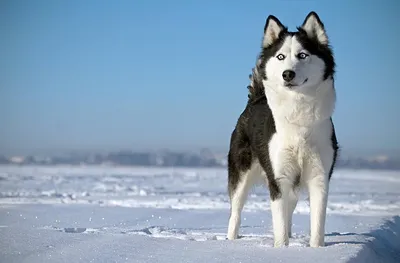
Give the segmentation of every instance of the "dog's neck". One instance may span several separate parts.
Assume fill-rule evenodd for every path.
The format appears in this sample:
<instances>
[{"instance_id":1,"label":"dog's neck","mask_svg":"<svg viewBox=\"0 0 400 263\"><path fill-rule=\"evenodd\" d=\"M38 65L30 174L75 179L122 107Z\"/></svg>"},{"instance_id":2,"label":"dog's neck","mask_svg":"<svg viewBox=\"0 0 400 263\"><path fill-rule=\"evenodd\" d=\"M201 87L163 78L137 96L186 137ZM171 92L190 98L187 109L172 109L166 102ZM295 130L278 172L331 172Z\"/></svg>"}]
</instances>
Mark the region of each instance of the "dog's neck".
<instances>
[{"instance_id":1,"label":"dog's neck","mask_svg":"<svg viewBox=\"0 0 400 263\"><path fill-rule=\"evenodd\" d=\"M300 91L290 90L285 87L274 86L266 81L264 82L265 92L269 106L273 114L277 129L283 128L282 126L297 126L307 128L311 128L318 124L331 118L335 107L336 97L333 79L328 79L313 87L308 87L307 90Z\"/></svg>"}]
</instances>

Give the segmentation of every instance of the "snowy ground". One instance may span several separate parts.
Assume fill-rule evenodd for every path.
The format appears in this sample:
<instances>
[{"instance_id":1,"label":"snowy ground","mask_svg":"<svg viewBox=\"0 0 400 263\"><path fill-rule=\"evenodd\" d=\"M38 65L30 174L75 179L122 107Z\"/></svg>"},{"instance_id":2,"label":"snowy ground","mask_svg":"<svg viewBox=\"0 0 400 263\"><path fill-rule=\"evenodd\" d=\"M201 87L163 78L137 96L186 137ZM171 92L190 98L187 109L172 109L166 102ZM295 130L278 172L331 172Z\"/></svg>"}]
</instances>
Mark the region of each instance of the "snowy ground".
<instances>
[{"instance_id":1,"label":"snowy ground","mask_svg":"<svg viewBox=\"0 0 400 263\"><path fill-rule=\"evenodd\" d=\"M30 167L0 166L0 262L206 262L400 262L400 172L336 170L331 183L326 230L326 248L307 248L309 225L309 208L304 195L295 211L294 220L294 235L288 248L272 248L271 217L268 194L262 185L254 189L243 212L240 240L231 241L225 240L229 213L229 202L226 190L227 172L223 169L139 168L85 167Z\"/></svg>"}]
</instances>

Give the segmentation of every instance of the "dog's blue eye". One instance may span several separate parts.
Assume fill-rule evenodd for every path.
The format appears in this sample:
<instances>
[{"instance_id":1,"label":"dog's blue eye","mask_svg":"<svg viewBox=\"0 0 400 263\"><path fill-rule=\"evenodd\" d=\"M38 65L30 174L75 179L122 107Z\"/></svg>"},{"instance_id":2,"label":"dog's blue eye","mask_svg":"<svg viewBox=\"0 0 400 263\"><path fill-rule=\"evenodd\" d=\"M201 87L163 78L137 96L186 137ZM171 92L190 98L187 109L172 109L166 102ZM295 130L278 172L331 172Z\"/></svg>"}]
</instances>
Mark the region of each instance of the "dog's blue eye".
<instances>
[{"instance_id":1,"label":"dog's blue eye","mask_svg":"<svg viewBox=\"0 0 400 263\"><path fill-rule=\"evenodd\" d=\"M298 56L299 59L304 59L308 57L309 55L302 52L303 53L299 53Z\"/></svg>"},{"instance_id":2,"label":"dog's blue eye","mask_svg":"<svg viewBox=\"0 0 400 263\"><path fill-rule=\"evenodd\" d=\"M279 54L276 58L279 60L284 60L285 58L286 57L282 54Z\"/></svg>"}]
</instances>

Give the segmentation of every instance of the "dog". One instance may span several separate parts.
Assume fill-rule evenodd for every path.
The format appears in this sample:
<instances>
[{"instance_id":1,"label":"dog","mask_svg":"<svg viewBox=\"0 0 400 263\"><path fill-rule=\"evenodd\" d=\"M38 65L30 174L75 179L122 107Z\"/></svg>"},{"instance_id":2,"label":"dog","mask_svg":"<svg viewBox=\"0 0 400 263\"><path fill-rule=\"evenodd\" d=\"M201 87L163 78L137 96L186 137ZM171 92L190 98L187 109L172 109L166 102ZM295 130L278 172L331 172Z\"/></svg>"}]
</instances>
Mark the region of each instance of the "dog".
<instances>
[{"instance_id":1,"label":"dog","mask_svg":"<svg viewBox=\"0 0 400 263\"><path fill-rule=\"evenodd\" d=\"M335 166L339 148L332 119L336 100L336 94L334 85L335 63L334 57L324 25L317 14L313 10L306 17L302 25L293 33L274 16L269 14L265 24L261 50L251 74L247 106L241 114L231 135L228 157L228 189L230 200L230 213L227 240L237 239L241 220L241 213L250 188L261 178L269 187L274 240L274 247L288 246L291 235L292 216L297 203L300 189L306 189L309 195L310 209L310 247L324 247L324 238L329 182Z\"/></svg>"}]
</instances>

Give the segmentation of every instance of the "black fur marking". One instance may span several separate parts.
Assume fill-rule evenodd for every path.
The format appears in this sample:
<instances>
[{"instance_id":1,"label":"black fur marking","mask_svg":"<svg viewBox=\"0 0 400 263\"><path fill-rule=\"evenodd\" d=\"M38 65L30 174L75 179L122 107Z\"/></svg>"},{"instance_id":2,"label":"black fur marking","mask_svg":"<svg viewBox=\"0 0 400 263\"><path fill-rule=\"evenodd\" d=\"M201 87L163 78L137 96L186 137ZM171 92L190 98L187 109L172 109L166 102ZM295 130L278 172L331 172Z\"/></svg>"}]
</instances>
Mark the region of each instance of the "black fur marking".
<instances>
[{"instance_id":1,"label":"black fur marking","mask_svg":"<svg viewBox=\"0 0 400 263\"><path fill-rule=\"evenodd\" d=\"M252 83L247 87L249 91L248 98L248 103L256 103L256 101L264 99L266 100L264 88L263 86L262 79L259 75L258 70L259 65L256 65L256 67L252 69L252 73L249 77Z\"/></svg>"},{"instance_id":2,"label":"black fur marking","mask_svg":"<svg viewBox=\"0 0 400 263\"><path fill-rule=\"evenodd\" d=\"M315 38L309 38L306 33L305 30L299 27L297 32L295 34L297 38L304 48L310 52L312 54L317 56L322 59L325 63L325 67L324 80L325 80L329 77L333 76L335 72L335 64L332 50L329 45L322 44L318 42L319 41Z\"/></svg>"},{"instance_id":3,"label":"black fur marking","mask_svg":"<svg viewBox=\"0 0 400 263\"><path fill-rule=\"evenodd\" d=\"M329 180L330 180L333 173L336 162L338 155L339 147L335 132L335 130L332 118L331 119L332 129L332 133L331 137L332 147L334 151L333 160L329 173Z\"/></svg>"},{"instance_id":4,"label":"black fur marking","mask_svg":"<svg viewBox=\"0 0 400 263\"><path fill-rule=\"evenodd\" d=\"M301 179L301 175L299 174L295 177L295 181L293 183L293 188L298 188L300 184L301 180L299 179Z\"/></svg>"},{"instance_id":5,"label":"black fur marking","mask_svg":"<svg viewBox=\"0 0 400 263\"><path fill-rule=\"evenodd\" d=\"M244 131L243 126L246 126L246 121L247 121L244 117L240 117L241 122L237 124L236 128L232 131L230 146L230 150L228 154L228 175L229 173L228 182L228 186L229 196L231 197L237 186L240 180L241 173L250 169L252 161L252 155L250 147L250 143L249 139L247 135Z\"/></svg>"},{"instance_id":6,"label":"black fur marking","mask_svg":"<svg viewBox=\"0 0 400 263\"><path fill-rule=\"evenodd\" d=\"M261 166L266 173L270 191L270 196L273 201L282 196L278 185L274 178L274 175L269 157L269 150L268 145L272 135L276 132L274 120L266 99L263 99L256 102L248 103L245 109L240 116L236 126L232 134L230 148L228 156L229 188L230 197L235 190L240 180L241 174L249 170L253 161L258 160Z\"/></svg>"}]
</instances>

